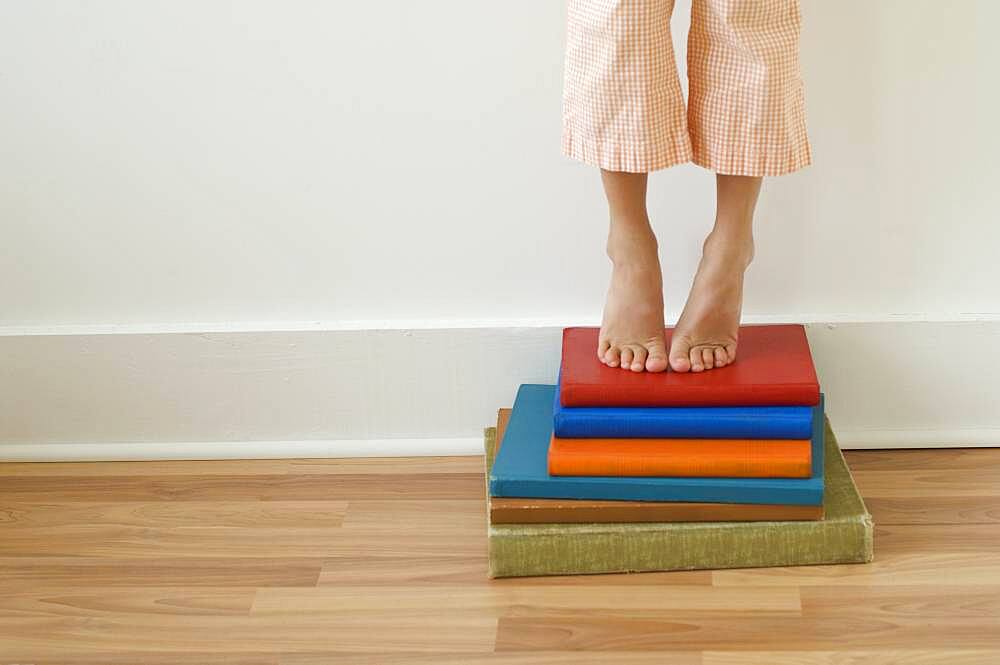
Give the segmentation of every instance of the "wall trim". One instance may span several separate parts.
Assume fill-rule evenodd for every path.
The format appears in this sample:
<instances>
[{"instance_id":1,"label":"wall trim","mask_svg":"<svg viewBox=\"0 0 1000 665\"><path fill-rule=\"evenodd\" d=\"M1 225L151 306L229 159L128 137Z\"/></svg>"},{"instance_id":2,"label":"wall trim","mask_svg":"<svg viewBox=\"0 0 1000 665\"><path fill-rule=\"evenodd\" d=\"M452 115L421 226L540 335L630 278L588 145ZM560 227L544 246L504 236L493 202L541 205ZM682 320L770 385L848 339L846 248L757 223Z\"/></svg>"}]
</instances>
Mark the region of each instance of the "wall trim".
<instances>
[{"instance_id":1,"label":"wall trim","mask_svg":"<svg viewBox=\"0 0 1000 665\"><path fill-rule=\"evenodd\" d=\"M481 455L483 451L483 437L471 438L419 439L325 440L301 441L247 441L147 443L119 442L11 444L0 445L0 462L125 461L174 460L292 459L386 457L449 456Z\"/></svg>"},{"instance_id":2,"label":"wall trim","mask_svg":"<svg viewBox=\"0 0 1000 665\"><path fill-rule=\"evenodd\" d=\"M842 449L896 449L919 448L961 447L1000 447L1000 428L908 429L838 429L833 424L838 443Z\"/></svg>"},{"instance_id":3,"label":"wall trim","mask_svg":"<svg viewBox=\"0 0 1000 665\"><path fill-rule=\"evenodd\" d=\"M0 444L0 462L74 462L184 460L295 459L468 456L482 455L483 437L462 437L457 438L287 441L245 441L158 443L64 443ZM1000 447L1000 428L983 429L921 430L835 430L842 449L905 449L955 447L957 442L963 447Z\"/></svg>"},{"instance_id":4,"label":"wall trim","mask_svg":"<svg viewBox=\"0 0 1000 665\"><path fill-rule=\"evenodd\" d=\"M562 326L534 327L501 326L472 328L122 333L0 335L0 460L210 459L456 455L480 454L482 428L495 421L498 408L512 405L519 383L553 383L557 377ZM831 422L844 448L879 448L1000 446L1000 413L995 406L995 387L1000 384L1000 356L985 353L1000 337L1000 321L806 323L806 328Z\"/></svg>"}]
</instances>

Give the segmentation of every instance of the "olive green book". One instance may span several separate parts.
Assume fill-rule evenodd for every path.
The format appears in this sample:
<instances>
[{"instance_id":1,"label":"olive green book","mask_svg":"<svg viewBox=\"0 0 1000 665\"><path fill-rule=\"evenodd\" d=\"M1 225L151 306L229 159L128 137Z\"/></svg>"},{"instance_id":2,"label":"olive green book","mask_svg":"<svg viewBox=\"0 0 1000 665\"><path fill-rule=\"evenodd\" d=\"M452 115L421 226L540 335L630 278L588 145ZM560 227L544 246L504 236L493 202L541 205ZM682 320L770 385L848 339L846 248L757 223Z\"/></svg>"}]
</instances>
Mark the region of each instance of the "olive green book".
<instances>
[{"instance_id":1,"label":"olive green book","mask_svg":"<svg viewBox=\"0 0 1000 665\"><path fill-rule=\"evenodd\" d=\"M803 521L613 523L587 524L488 524L489 576L502 577L788 566L870 562L873 557L873 523L854 482L829 423L826 418L824 519ZM496 427L487 427L485 431L487 476L496 450Z\"/></svg>"}]
</instances>

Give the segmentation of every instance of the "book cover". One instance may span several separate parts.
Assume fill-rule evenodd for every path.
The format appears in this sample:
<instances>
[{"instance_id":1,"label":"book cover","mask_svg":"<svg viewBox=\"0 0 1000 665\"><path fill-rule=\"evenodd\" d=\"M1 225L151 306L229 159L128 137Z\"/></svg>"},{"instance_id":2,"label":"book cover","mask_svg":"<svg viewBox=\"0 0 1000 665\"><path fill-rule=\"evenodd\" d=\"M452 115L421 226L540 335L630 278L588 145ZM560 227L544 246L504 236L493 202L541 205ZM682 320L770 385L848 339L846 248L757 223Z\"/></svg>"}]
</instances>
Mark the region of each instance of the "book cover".
<instances>
[{"instance_id":1,"label":"book cover","mask_svg":"<svg viewBox=\"0 0 1000 665\"><path fill-rule=\"evenodd\" d=\"M570 327L563 330L560 399L562 406L582 407L735 406L785 406L794 405L815 406L819 400L819 387L804 327L800 325L783 324L779 325L746 325L740 327L737 362L724 367L702 372L633 372L606 366L596 356L599 327ZM665 329L666 343L669 349L672 328Z\"/></svg>"},{"instance_id":2,"label":"book cover","mask_svg":"<svg viewBox=\"0 0 1000 665\"><path fill-rule=\"evenodd\" d=\"M562 438L720 438L771 439L809 439L812 432L812 408L808 406L722 406L700 407L567 407L562 405L558 389L554 401L553 422L555 436ZM561 386L561 378L556 385Z\"/></svg>"},{"instance_id":3,"label":"book cover","mask_svg":"<svg viewBox=\"0 0 1000 665\"><path fill-rule=\"evenodd\" d=\"M641 522L758 521L814 520L823 518L823 506L670 502L614 501L555 499L507 498L495 497L490 500L490 521L495 524ZM496 448L501 448L511 408L499 409L496 430Z\"/></svg>"},{"instance_id":4,"label":"book cover","mask_svg":"<svg viewBox=\"0 0 1000 665\"><path fill-rule=\"evenodd\" d=\"M489 485L491 494L498 497L619 500L821 505L823 492L823 400L813 408L813 430L811 440L812 475L808 478L775 478L671 477L551 476L548 472L548 448L552 433L552 407L555 391L555 385L523 384L519 388L505 440L490 474Z\"/></svg>"},{"instance_id":5,"label":"book cover","mask_svg":"<svg viewBox=\"0 0 1000 665\"><path fill-rule=\"evenodd\" d=\"M550 440L548 455L548 474L555 476L610 476L629 477L652 476L771 478L808 478L811 474L811 441L784 439L698 439L676 438L649 439L607 438L560 438L553 435Z\"/></svg>"},{"instance_id":6,"label":"book cover","mask_svg":"<svg viewBox=\"0 0 1000 665\"><path fill-rule=\"evenodd\" d=\"M817 521L687 522L580 524L500 524L488 522L489 576L500 577L604 573L855 563L871 562L873 555L873 522L858 492L828 421L824 418L824 437L828 461L825 471L827 489L824 502L825 518ZM485 430L487 477L490 472L497 428L490 427ZM491 515L490 504L496 500L487 494L487 517Z\"/></svg>"}]
</instances>

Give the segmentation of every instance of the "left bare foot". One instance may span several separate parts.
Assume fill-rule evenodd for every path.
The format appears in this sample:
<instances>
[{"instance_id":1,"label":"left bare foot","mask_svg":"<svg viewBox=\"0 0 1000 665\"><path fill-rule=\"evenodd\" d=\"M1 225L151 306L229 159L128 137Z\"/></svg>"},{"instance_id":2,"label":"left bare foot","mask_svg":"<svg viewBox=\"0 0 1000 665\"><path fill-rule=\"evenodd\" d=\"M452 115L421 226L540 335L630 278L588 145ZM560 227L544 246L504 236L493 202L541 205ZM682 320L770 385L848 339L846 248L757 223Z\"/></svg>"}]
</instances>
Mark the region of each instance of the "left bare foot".
<instances>
[{"instance_id":1,"label":"left bare foot","mask_svg":"<svg viewBox=\"0 0 1000 665\"><path fill-rule=\"evenodd\" d=\"M754 251L752 236L725 236L714 230L706 239L703 246L703 254L685 306L672 335L669 357L670 368L679 372L697 372L727 365L735 361L742 304L744 272L752 260Z\"/></svg>"}]
</instances>

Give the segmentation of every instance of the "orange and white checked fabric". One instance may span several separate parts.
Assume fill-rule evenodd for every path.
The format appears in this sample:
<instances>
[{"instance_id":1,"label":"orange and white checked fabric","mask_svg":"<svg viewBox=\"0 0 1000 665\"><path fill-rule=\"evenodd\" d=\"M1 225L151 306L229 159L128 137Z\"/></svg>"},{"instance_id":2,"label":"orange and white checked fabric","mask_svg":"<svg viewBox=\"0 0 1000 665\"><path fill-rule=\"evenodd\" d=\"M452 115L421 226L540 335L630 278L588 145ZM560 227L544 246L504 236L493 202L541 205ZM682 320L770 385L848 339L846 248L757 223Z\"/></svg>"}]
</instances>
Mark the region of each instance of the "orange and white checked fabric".
<instances>
[{"instance_id":1,"label":"orange and white checked fabric","mask_svg":"<svg viewBox=\"0 0 1000 665\"><path fill-rule=\"evenodd\" d=\"M648 172L690 161L721 174L776 177L811 164L811 151L806 132L804 98L798 55L801 17L798 0L692 0L687 62L689 97L686 109L677 71L670 29L674 0L568 0L567 49L565 59L562 149L566 155L611 171Z\"/></svg>"}]
</instances>

